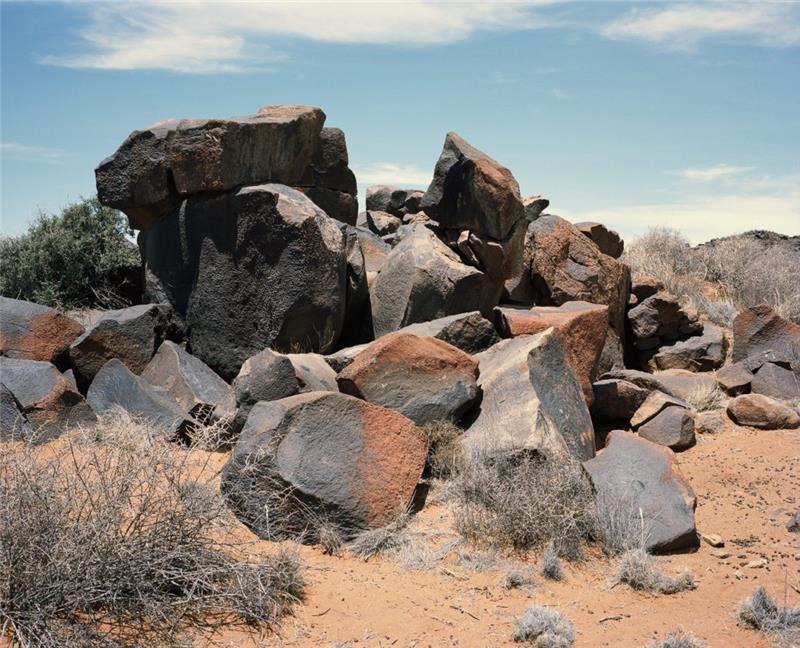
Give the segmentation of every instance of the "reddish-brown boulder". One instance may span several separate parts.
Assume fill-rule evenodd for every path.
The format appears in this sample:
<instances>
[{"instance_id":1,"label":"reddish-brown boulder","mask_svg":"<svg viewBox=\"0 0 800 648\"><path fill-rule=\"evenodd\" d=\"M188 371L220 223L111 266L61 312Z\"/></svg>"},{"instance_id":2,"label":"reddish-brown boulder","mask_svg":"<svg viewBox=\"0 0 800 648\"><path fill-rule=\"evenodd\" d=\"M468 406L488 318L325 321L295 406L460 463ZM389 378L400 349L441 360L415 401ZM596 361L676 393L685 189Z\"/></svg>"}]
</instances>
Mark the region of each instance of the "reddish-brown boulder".
<instances>
[{"instance_id":1,"label":"reddish-brown boulder","mask_svg":"<svg viewBox=\"0 0 800 648\"><path fill-rule=\"evenodd\" d=\"M480 393L476 380L478 375L478 363L472 357L448 343L432 337L423 337L397 332L385 336L369 345L336 377L340 391L400 412L418 424L441 420L457 420L474 404Z\"/></svg>"},{"instance_id":2,"label":"reddish-brown boulder","mask_svg":"<svg viewBox=\"0 0 800 648\"><path fill-rule=\"evenodd\" d=\"M765 303L745 310L737 315L733 323L733 336L734 340L733 357L734 361L739 361L763 352L771 351L796 358L800 364L800 325L795 324L781 317Z\"/></svg>"},{"instance_id":3,"label":"reddish-brown boulder","mask_svg":"<svg viewBox=\"0 0 800 648\"><path fill-rule=\"evenodd\" d=\"M622 255L624 248L624 242L616 231L608 229L605 225L595 222L579 222L574 225L591 240L595 243L602 253L617 259Z\"/></svg>"},{"instance_id":4,"label":"reddish-brown boulder","mask_svg":"<svg viewBox=\"0 0 800 648\"><path fill-rule=\"evenodd\" d=\"M529 309L501 307L495 308L496 326L503 337L516 337L522 335L533 335L541 332L552 326L558 333L565 351L567 360L581 384L587 404L591 405L593 398L592 384L595 378L598 362L605 343L608 326L608 306L576 301L566 303L558 307L534 307Z\"/></svg>"},{"instance_id":5,"label":"reddish-brown boulder","mask_svg":"<svg viewBox=\"0 0 800 648\"><path fill-rule=\"evenodd\" d=\"M716 379L721 388L730 396L735 396L744 393L749 392L751 383L754 376L742 363L736 363L719 369L716 373Z\"/></svg>"},{"instance_id":6,"label":"reddish-brown boulder","mask_svg":"<svg viewBox=\"0 0 800 648\"><path fill-rule=\"evenodd\" d=\"M781 402L760 394L744 394L733 399L728 403L727 410L728 414L733 421L739 425L768 430L781 429L792 429L800 427L800 415L790 407Z\"/></svg>"},{"instance_id":7,"label":"reddish-brown boulder","mask_svg":"<svg viewBox=\"0 0 800 648\"><path fill-rule=\"evenodd\" d=\"M58 364L66 358L70 344L84 332L84 328L75 320L50 308L34 303L0 296L0 355L18 359L43 361Z\"/></svg>"}]
</instances>

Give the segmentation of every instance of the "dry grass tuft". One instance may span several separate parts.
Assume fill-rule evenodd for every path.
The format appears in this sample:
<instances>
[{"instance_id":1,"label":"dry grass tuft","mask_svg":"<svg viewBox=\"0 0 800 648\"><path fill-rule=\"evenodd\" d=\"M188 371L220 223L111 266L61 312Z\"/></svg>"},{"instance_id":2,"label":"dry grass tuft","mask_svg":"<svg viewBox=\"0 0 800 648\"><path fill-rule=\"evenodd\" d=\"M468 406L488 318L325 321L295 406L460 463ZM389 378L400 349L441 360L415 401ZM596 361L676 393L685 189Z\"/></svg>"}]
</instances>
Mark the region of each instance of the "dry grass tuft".
<instances>
[{"instance_id":1,"label":"dry grass tuft","mask_svg":"<svg viewBox=\"0 0 800 648\"><path fill-rule=\"evenodd\" d=\"M405 529L410 519L410 514L404 510L394 521L383 527L365 531L354 538L346 547L352 553L366 560L375 555L386 555L395 554L410 541Z\"/></svg>"},{"instance_id":2,"label":"dry grass tuft","mask_svg":"<svg viewBox=\"0 0 800 648\"><path fill-rule=\"evenodd\" d=\"M641 511L632 506L624 497L610 497L603 495L598 495L595 504L592 523L592 536L600 543L606 555L613 556L634 549L646 547L650 530L649 526L645 521Z\"/></svg>"},{"instance_id":3,"label":"dry grass tuft","mask_svg":"<svg viewBox=\"0 0 800 648\"><path fill-rule=\"evenodd\" d=\"M644 648L707 648L707 644L700 641L690 633L681 631L677 631L667 636L664 641L650 643Z\"/></svg>"},{"instance_id":4,"label":"dry grass tuft","mask_svg":"<svg viewBox=\"0 0 800 648\"><path fill-rule=\"evenodd\" d=\"M677 577L670 577L657 570L656 558L646 553L642 548L626 551L620 558L619 573L618 577L619 581L625 583L638 590L666 594L672 594L695 589L696 585L692 573L688 571L681 572Z\"/></svg>"},{"instance_id":5,"label":"dry grass tuft","mask_svg":"<svg viewBox=\"0 0 800 648\"><path fill-rule=\"evenodd\" d=\"M721 404L725 397L716 383L708 382L699 382L687 396L686 401L696 412L702 412L714 410L720 408Z\"/></svg>"},{"instance_id":6,"label":"dry grass tuft","mask_svg":"<svg viewBox=\"0 0 800 648\"><path fill-rule=\"evenodd\" d=\"M779 605L760 585L752 596L741 602L738 615L739 621L746 626L762 632L773 637L780 645L795 646L800 640L800 608L792 608Z\"/></svg>"},{"instance_id":7,"label":"dry grass tuft","mask_svg":"<svg viewBox=\"0 0 800 648\"><path fill-rule=\"evenodd\" d=\"M516 589L526 587L533 587L535 584L535 580L529 568L512 567L504 574L501 585L505 589Z\"/></svg>"},{"instance_id":8,"label":"dry grass tuft","mask_svg":"<svg viewBox=\"0 0 800 648\"><path fill-rule=\"evenodd\" d=\"M544 577L550 580L557 581L562 581L565 577L564 571L559 554L554 544L551 542L546 547L542 557L542 565L541 572Z\"/></svg>"},{"instance_id":9,"label":"dry grass tuft","mask_svg":"<svg viewBox=\"0 0 800 648\"><path fill-rule=\"evenodd\" d=\"M167 443L147 425L126 417L105 418L92 428L74 430L55 442L38 446L19 444L6 446L0 459L0 617L3 629L21 646L51 647L81 645L169 645L186 632L212 634L223 626L275 625L303 595L304 584L296 557L286 551L255 559L245 541L239 540L241 529L220 498L215 475L208 465L210 455Z\"/></svg>"},{"instance_id":10,"label":"dry grass tuft","mask_svg":"<svg viewBox=\"0 0 800 648\"><path fill-rule=\"evenodd\" d=\"M448 479L457 474L463 465L465 456L462 444L463 430L450 421L434 421L421 426L422 431L427 435L429 443L428 466L430 477L434 479Z\"/></svg>"},{"instance_id":11,"label":"dry grass tuft","mask_svg":"<svg viewBox=\"0 0 800 648\"><path fill-rule=\"evenodd\" d=\"M575 638L574 627L567 617L559 611L541 606L530 606L521 616L516 619L514 635L514 641L529 644L537 648L568 648L574 644Z\"/></svg>"}]
</instances>

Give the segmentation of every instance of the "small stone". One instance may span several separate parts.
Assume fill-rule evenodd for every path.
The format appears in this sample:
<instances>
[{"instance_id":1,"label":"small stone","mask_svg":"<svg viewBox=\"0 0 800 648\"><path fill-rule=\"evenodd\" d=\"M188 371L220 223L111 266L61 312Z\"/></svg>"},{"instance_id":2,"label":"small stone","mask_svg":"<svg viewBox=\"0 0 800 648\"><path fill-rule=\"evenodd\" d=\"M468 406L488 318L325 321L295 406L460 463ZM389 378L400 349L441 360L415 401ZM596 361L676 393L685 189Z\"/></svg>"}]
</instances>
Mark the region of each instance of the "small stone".
<instances>
[{"instance_id":1,"label":"small stone","mask_svg":"<svg viewBox=\"0 0 800 648\"><path fill-rule=\"evenodd\" d=\"M713 547L724 547L725 543L723 538L717 534L701 534L700 535L703 541Z\"/></svg>"}]
</instances>

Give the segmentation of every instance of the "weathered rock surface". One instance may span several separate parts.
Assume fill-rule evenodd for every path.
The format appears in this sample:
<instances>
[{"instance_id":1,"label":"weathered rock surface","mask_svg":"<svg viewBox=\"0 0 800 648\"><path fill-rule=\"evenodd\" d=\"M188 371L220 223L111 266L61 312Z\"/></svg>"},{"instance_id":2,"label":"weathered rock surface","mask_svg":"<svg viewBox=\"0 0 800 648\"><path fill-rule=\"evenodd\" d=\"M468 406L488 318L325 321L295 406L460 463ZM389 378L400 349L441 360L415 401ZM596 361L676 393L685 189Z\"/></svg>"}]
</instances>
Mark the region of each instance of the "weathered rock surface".
<instances>
[{"instance_id":1,"label":"weathered rock surface","mask_svg":"<svg viewBox=\"0 0 800 648\"><path fill-rule=\"evenodd\" d=\"M790 407L776 400L760 394L744 394L730 400L727 407L727 411L730 418L739 425L768 430L785 429L792 429L800 427L800 415Z\"/></svg>"},{"instance_id":2,"label":"weathered rock surface","mask_svg":"<svg viewBox=\"0 0 800 648\"><path fill-rule=\"evenodd\" d=\"M695 419L692 413L685 408L680 406L671 405L666 407L638 428L637 433L643 438L676 451L686 450L695 444Z\"/></svg>"},{"instance_id":3,"label":"weathered rock surface","mask_svg":"<svg viewBox=\"0 0 800 648\"><path fill-rule=\"evenodd\" d=\"M495 319L497 328L504 337L513 337L537 334L552 326L558 331L569 363L581 384L587 404L591 406L593 398L592 382L596 379L597 367L606 339L608 328L608 306L576 301L566 303L558 307L534 307L529 309L501 307L495 308Z\"/></svg>"},{"instance_id":4,"label":"weathered rock surface","mask_svg":"<svg viewBox=\"0 0 800 648\"><path fill-rule=\"evenodd\" d=\"M434 337L456 347L469 354L478 353L488 348L501 340L494 325L478 311L472 311L448 316L403 327L399 332L425 337Z\"/></svg>"},{"instance_id":5,"label":"weathered rock surface","mask_svg":"<svg viewBox=\"0 0 800 648\"><path fill-rule=\"evenodd\" d=\"M345 300L345 315L340 343L353 344L372 338L372 328L369 295L369 288L367 267L357 228L343 223L339 225L343 237L347 264Z\"/></svg>"},{"instance_id":6,"label":"weathered rock surface","mask_svg":"<svg viewBox=\"0 0 800 648\"><path fill-rule=\"evenodd\" d=\"M534 252L532 224L528 222L522 242L522 249L519 268L509 278L504 281L504 302L532 306L536 301L536 293L531 275L531 269Z\"/></svg>"},{"instance_id":7,"label":"weathered rock surface","mask_svg":"<svg viewBox=\"0 0 800 648\"><path fill-rule=\"evenodd\" d=\"M0 441L6 441L14 439L22 439L31 437L33 430L22 412L22 408L12 392L0 381Z\"/></svg>"},{"instance_id":8,"label":"weathered rock surface","mask_svg":"<svg viewBox=\"0 0 800 648\"><path fill-rule=\"evenodd\" d=\"M726 426L726 417L723 409L700 412L695 416L695 431L699 434L717 434L723 432Z\"/></svg>"},{"instance_id":9,"label":"weathered rock surface","mask_svg":"<svg viewBox=\"0 0 800 648\"><path fill-rule=\"evenodd\" d=\"M636 298L637 304L652 296L660 292L664 291L665 288L663 283L655 277L644 275L636 275L631 282L631 292Z\"/></svg>"},{"instance_id":10,"label":"weathered rock surface","mask_svg":"<svg viewBox=\"0 0 800 648\"><path fill-rule=\"evenodd\" d=\"M71 343L85 331L77 321L50 308L30 302L0 296L0 355L18 359L44 361L59 365L68 364L68 350Z\"/></svg>"},{"instance_id":11,"label":"weathered rock surface","mask_svg":"<svg viewBox=\"0 0 800 648\"><path fill-rule=\"evenodd\" d=\"M185 320L190 351L227 380L234 378L245 359L267 346L287 350L296 346L309 351L324 351L335 345L343 328L347 296L347 253L344 236L335 222L302 194L284 185L271 184L245 187L229 193L187 198L180 207L139 237L146 269L149 298L168 301Z\"/></svg>"},{"instance_id":12,"label":"weathered rock surface","mask_svg":"<svg viewBox=\"0 0 800 648\"><path fill-rule=\"evenodd\" d=\"M234 417L236 411L235 396L232 388L221 378L199 359L189 354L180 346L170 341L165 341L141 373L141 377L152 385L163 388L172 396L183 411L202 423L209 423Z\"/></svg>"},{"instance_id":13,"label":"weathered rock surface","mask_svg":"<svg viewBox=\"0 0 800 648\"><path fill-rule=\"evenodd\" d=\"M633 344L638 350L645 351L659 347L668 342L701 333L704 326L699 322L695 313L688 312L683 309L674 295L665 291L661 291L643 300L628 312L628 318L633 336Z\"/></svg>"},{"instance_id":14,"label":"weathered rock surface","mask_svg":"<svg viewBox=\"0 0 800 648\"><path fill-rule=\"evenodd\" d=\"M628 266L604 254L577 228L562 218L548 214L540 217L530 225L531 265L531 275L536 303L543 305L561 305L569 301L581 301L607 305L609 309L609 323L623 341L625 336L624 321L630 281L630 272Z\"/></svg>"},{"instance_id":15,"label":"weathered rock surface","mask_svg":"<svg viewBox=\"0 0 800 648\"><path fill-rule=\"evenodd\" d=\"M250 357L243 363L237 376L232 383L238 409L234 426L235 430L241 429L245 422L253 406L260 401L274 401L299 393L300 386L294 365L289 357L275 352L269 349L264 350Z\"/></svg>"},{"instance_id":16,"label":"weathered rock surface","mask_svg":"<svg viewBox=\"0 0 800 648\"><path fill-rule=\"evenodd\" d=\"M107 362L96 375L87 393L87 402L95 413L100 414L106 413L116 408L120 408L133 416L143 419L162 431L168 439L185 439L189 438L197 423L166 389L152 385L146 380L134 374L119 359L112 359Z\"/></svg>"},{"instance_id":17,"label":"weathered rock surface","mask_svg":"<svg viewBox=\"0 0 800 648\"><path fill-rule=\"evenodd\" d=\"M758 370L751 382L751 392L761 394L777 399L788 401L800 401L800 364L797 372L772 363L765 363Z\"/></svg>"},{"instance_id":18,"label":"weathered rock surface","mask_svg":"<svg viewBox=\"0 0 800 648\"><path fill-rule=\"evenodd\" d=\"M683 369L691 371L710 371L721 367L725 361L728 345L727 340L721 328L707 322L703 326L703 331L701 335L691 337L668 346L662 346L650 360L651 367L659 370L672 369Z\"/></svg>"},{"instance_id":19,"label":"weathered rock surface","mask_svg":"<svg viewBox=\"0 0 800 648\"><path fill-rule=\"evenodd\" d=\"M342 394L326 392L310 392L271 402L258 403L253 409L222 475L222 491L230 507L239 518L261 537L272 539L292 538L300 541L317 542L319 533L313 517L332 520L346 538L363 529L379 527L392 521L410 502L425 464L428 446L426 437L409 419L394 411ZM289 488L289 494L284 493L276 507L276 491Z\"/></svg>"},{"instance_id":20,"label":"weathered rock surface","mask_svg":"<svg viewBox=\"0 0 800 648\"><path fill-rule=\"evenodd\" d=\"M366 210L385 212L400 218L408 214L414 214L420 211L422 198L425 192L417 189L406 189L385 185L374 185L367 188L366 199Z\"/></svg>"},{"instance_id":21,"label":"weathered rock surface","mask_svg":"<svg viewBox=\"0 0 800 648\"><path fill-rule=\"evenodd\" d=\"M324 391L338 391L336 372L330 366L326 361L325 357L319 354L309 353L287 355L294 369L299 392Z\"/></svg>"},{"instance_id":22,"label":"weathered rock surface","mask_svg":"<svg viewBox=\"0 0 800 648\"><path fill-rule=\"evenodd\" d=\"M631 382L640 387L649 391L656 390L682 400L691 400L695 394L702 392L707 393L713 392L717 387L717 382L713 377L682 370L669 370L655 374L629 369L615 370L602 375L600 379L621 379Z\"/></svg>"},{"instance_id":23,"label":"weathered rock surface","mask_svg":"<svg viewBox=\"0 0 800 648\"><path fill-rule=\"evenodd\" d=\"M634 429L642 425L655 417L666 408L673 406L688 408L688 404L679 399L659 391L652 391L631 418L631 425Z\"/></svg>"},{"instance_id":24,"label":"weathered rock surface","mask_svg":"<svg viewBox=\"0 0 800 648\"><path fill-rule=\"evenodd\" d=\"M574 226L595 243L602 253L615 258L619 258L622 254L624 250L624 242L616 231L608 229L605 225L595 222L578 222Z\"/></svg>"},{"instance_id":25,"label":"weathered rock surface","mask_svg":"<svg viewBox=\"0 0 800 648\"><path fill-rule=\"evenodd\" d=\"M596 489L598 498L619 511L620 516L628 516L632 519L638 519L641 513L647 533L645 541L647 550L654 552L666 552L697 547L699 543L695 525L696 498L690 484L682 474L672 451L629 432L613 431L608 436L606 448L593 459L583 463Z\"/></svg>"},{"instance_id":26,"label":"weathered rock surface","mask_svg":"<svg viewBox=\"0 0 800 648\"><path fill-rule=\"evenodd\" d=\"M170 309L166 304L144 304L107 312L91 327L73 342L69 349L70 359L78 385L82 388L87 388L101 368L112 358L116 358L123 362L134 374L140 375L165 338L170 335L173 325Z\"/></svg>"},{"instance_id":27,"label":"weathered rock surface","mask_svg":"<svg viewBox=\"0 0 800 648\"><path fill-rule=\"evenodd\" d=\"M528 221L535 221L544 211L549 206L550 201L539 194L534 196L530 196L523 198L523 204L525 211L525 216Z\"/></svg>"},{"instance_id":28,"label":"weathered rock surface","mask_svg":"<svg viewBox=\"0 0 800 648\"><path fill-rule=\"evenodd\" d=\"M591 415L598 420L629 420L646 400L650 392L628 381L619 379L604 379L593 383L594 400L591 407Z\"/></svg>"},{"instance_id":29,"label":"weathered rock surface","mask_svg":"<svg viewBox=\"0 0 800 648\"><path fill-rule=\"evenodd\" d=\"M800 363L800 326L780 317L766 303L745 310L737 315L733 323L733 361L739 361L763 352L774 352L794 358Z\"/></svg>"},{"instance_id":30,"label":"weathered rock surface","mask_svg":"<svg viewBox=\"0 0 800 648\"><path fill-rule=\"evenodd\" d=\"M474 268L463 264L458 257L427 228L417 224L409 234L389 254L371 288L372 319L376 338L410 324L427 321L449 315L476 310L487 312L496 305L499 295L486 275Z\"/></svg>"},{"instance_id":31,"label":"weathered rock surface","mask_svg":"<svg viewBox=\"0 0 800 648\"><path fill-rule=\"evenodd\" d=\"M525 449L537 450L548 456L571 456L583 461L594 456L594 430L580 385L566 358L566 353L554 328L539 334L504 340L478 355L480 373L478 383L484 393L477 416L467 432L467 443L478 449L499 451Z\"/></svg>"},{"instance_id":32,"label":"weathered rock surface","mask_svg":"<svg viewBox=\"0 0 800 648\"><path fill-rule=\"evenodd\" d=\"M336 377L340 391L399 412L419 425L442 420L456 421L474 405L480 394L476 381L478 374L478 363L469 355L447 343L432 337L421 337L397 331L372 343Z\"/></svg>"},{"instance_id":33,"label":"weathered rock surface","mask_svg":"<svg viewBox=\"0 0 800 648\"><path fill-rule=\"evenodd\" d=\"M0 376L5 387L13 396L21 412L30 425L31 432L37 440L43 441L56 437L67 428L79 424L92 423L96 418L82 396L58 370L55 366L48 362L16 359L0 356Z\"/></svg>"},{"instance_id":34,"label":"weathered rock surface","mask_svg":"<svg viewBox=\"0 0 800 648\"><path fill-rule=\"evenodd\" d=\"M396 232L403 223L401 219L387 212L382 211L368 210L366 213L366 223L368 228L374 233L379 236L384 236Z\"/></svg>"},{"instance_id":35,"label":"weathered rock surface","mask_svg":"<svg viewBox=\"0 0 800 648\"><path fill-rule=\"evenodd\" d=\"M728 395L733 396L749 392L751 383L754 376L742 363L736 363L719 369L716 373L716 379L720 386Z\"/></svg>"},{"instance_id":36,"label":"weathered rock surface","mask_svg":"<svg viewBox=\"0 0 800 648\"><path fill-rule=\"evenodd\" d=\"M447 134L442 152L436 166L432 181L421 201L421 208L444 229L468 230L499 240L505 239L517 222L526 217L517 182L511 172L481 151L473 147L457 134L452 132Z\"/></svg>"},{"instance_id":37,"label":"weathered rock surface","mask_svg":"<svg viewBox=\"0 0 800 648\"><path fill-rule=\"evenodd\" d=\"M356 231L363 255L369 285L371 285L392 250L392 246L385 242L380 237L369 230L361 227L357 227Z\"/></svg>"}]
</instances>

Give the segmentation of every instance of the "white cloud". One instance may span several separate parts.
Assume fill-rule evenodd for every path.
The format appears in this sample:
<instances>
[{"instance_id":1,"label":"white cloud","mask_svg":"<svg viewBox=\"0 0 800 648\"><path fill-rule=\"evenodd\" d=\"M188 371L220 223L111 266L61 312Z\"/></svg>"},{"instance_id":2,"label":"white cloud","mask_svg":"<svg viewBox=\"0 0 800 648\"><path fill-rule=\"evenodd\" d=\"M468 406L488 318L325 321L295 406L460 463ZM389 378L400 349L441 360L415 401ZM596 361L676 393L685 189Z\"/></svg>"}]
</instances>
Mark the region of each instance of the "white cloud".
<instances>
[{"instance_id":1,"label":"white cloud","mask_svg":"<svg viewBox=\"0 0 800 648\"><path fill-rule=\"evenodd\" d=\"M689 168L679 171L678 174L685 179L695 182L711 182L729 178L750 171L752 167L742 166L732 166L725 164L721 164L706 168Z\"/></svg>"},{"instance_id":2,"label":"white cloud","mask_svg":"<svg viewBox=\"0 0 800 648\"><path fill-rule=\"evenodd\" d=\"M61 149L38 146L27 145L11 142L0 142L0 154L7 159L56 164L60 164L65 154Z\"/></svg>"},{"instance_id":3,"label":"white cloud","mask_svg":"<svg viewBox=\"0 0 800 648\"><path fill-rule=\"evenodd\" d=\"M448 43L466 39L479 30L534 28L544 23L531 12L531 7L550 3L555 0L469 3L420 0L361 2L246 2L240 3L218 2L167 3L155 0L89 4L89 25L79 32L87 51L43 57L42 63L67 67L117 70L160 69L186 73L231 72L275 61L279 57L269 49L268 38L276 36L288 36L327 42L410 46Z\"/></svg>"},{"instance_id":4,"label":"white cloud","mask_svg":"<svg viewBox=\"0 0 800 648\"><path fill-rule=\"evenodd\" d=\"M603 26L601 33L609 38L617 40L640 40L657 44L673 49L691 50L703 39L715 37L746 38L765 46L785 46L800 45L800 4L790 3L764 2L728 2L684 3L651 10L634 9L623 17L612 21Z\"/></svg>"},{"instance_id":5,"label":"white cloud","mask_svg":"<svg viewBox=\"0 0 800 648\"><path fill-rule=\"evenodd\" d=\"M360 185L386 184L406 188L413 188L426 189L432 178L431 171L423 171L413 165L404 165L387 162L380 162L362 166L354 165L353 170Z\"/></svg>"}]
</instances>

